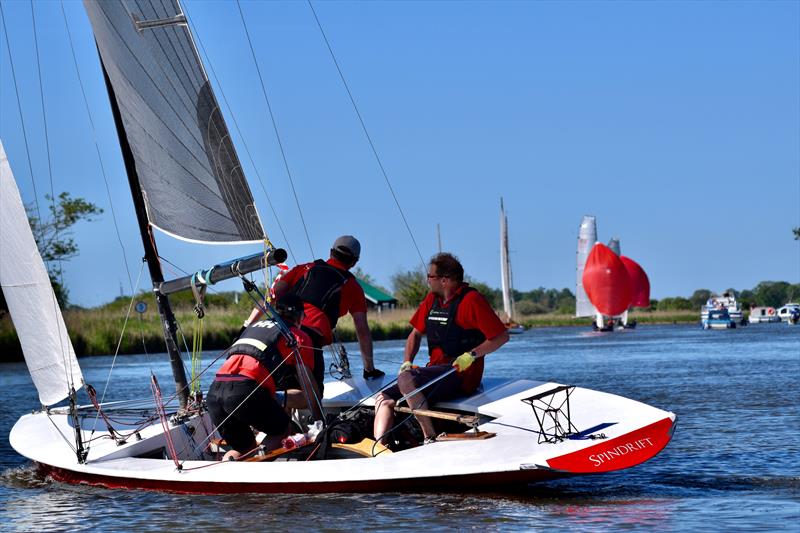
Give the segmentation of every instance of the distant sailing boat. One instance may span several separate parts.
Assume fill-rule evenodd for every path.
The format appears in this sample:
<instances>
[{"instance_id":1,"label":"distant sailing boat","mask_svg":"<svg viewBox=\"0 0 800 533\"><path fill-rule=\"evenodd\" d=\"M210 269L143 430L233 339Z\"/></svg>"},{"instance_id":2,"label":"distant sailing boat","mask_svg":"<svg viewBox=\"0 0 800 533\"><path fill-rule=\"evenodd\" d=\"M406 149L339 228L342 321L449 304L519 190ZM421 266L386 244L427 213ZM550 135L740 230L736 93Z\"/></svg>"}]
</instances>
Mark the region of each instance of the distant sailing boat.
<instances>
[{"instance_id":1,"label":"distant sailing boat","mask_svg":"<svg viewBox=\"0 0 800 533\"><path fill-rule=\"evenodd\" d=\"M515 334L522 333L526 328L515 321L516 317L513 293L512 275L509 254L508 236L507 217L504 210L503 200L501 197L500 202L500 218L501 268L501 285L503 304L503 309L505 316L505 324L509 333Z\"/></svg>"},{"instance_id":2,"label":"distant sailing boat","mask_svg":"<svg viewBox=\"0 0 800 533\"><path fill-rule=\"evenodd\" d=\"M617 322L627 310L631 301L631 286L627 270L617 254L609 247L601 243L595 243L587 259L584 269L582 281L588 298L596 310L596 321L593 325L594 328L603 331L609 331L613 329Z\"/></svg>"},{"instance_id":3,"label":"distant sailing boat","mask_svg":"<svg viewBox=\"0 0 800 533\"><path fill-rule=\"evenodd\" d=\"M628 310L633 307L649 307L649 279L640 265L631 259L621 255L620 239L612 237L607 246L597 242L596 218L592 216L584 216L579 230L577 260L576 301L576 317L593 317L593 329L600 331L611 331L615 329L633 329L636 325L636 321L628 322Z\"/></svg>"},{"instance_id":4,"label":"distant sailing boat","mask_svg":"<svg viewBox=\"0 0 800 533\"><path fill-rule=\"evenodd\" d=\"M658 454L672 437L675 414L620 396L564 384L520 379L484 378L478 394L432 405L425 415L448 419L452 431L426 447L413 438L393 452L368 438L352 443L328 436L315 446L281 449L239 461L219 461L219 443L201 394L190 394L177 342L176 323L169 305L169 294L190 288L202 291L208 285L283 261L285 251L266 245L268 252L238 259L177 279L164 281L153 228L187 240L204 242L261 241L266 238L250 192L179 2L110 0L84 3L92 25L134 203L176 386L174 397L163 399L154 374L150 378L154 398L96 403L91 386L84 387L93 404L77 405L77 392L85 385L34 241L5 153L0 149L0 280L42 407L21 417L9 432L10 445L55 480L116 488L162 490L190 493L289 492L365 492L430 489L434 487L500 487L562 477L619 470L642 463ZM345 420L352 425L371 414L375 393L393 382L392 376L369 382L355 376L327 383L320 402L329 417L328 429ZM67 397L70 405L54 406Z\"/></svg>"}]
</instances>

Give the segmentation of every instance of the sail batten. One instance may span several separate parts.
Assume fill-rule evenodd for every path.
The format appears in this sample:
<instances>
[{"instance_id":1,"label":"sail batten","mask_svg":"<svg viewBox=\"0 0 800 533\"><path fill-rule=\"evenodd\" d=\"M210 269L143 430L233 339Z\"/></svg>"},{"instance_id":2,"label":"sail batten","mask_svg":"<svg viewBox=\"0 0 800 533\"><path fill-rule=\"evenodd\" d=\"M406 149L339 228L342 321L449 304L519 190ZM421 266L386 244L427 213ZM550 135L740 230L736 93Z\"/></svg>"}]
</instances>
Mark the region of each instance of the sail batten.
<instances>
[{"instance_id":1,"label":"sail batten","mask_svg":"<svg viewBox=\"0 0 800 533\"><path fill-rule=\"evenodd\" d=\"M52 405L68 397L70 389L82 386L82 375L46 270L31 230L24 207L1 141L0 144L0 251L0 284L21 345L26 363L43 405Z\"/></svg>"},{"instance_id":2,"label":"sail batten","mask_svg":"<svg viewBox=\"0 0 800 533\"><path fill-rule=\"evenodd\" d=\"M192 39L191 33L177 0L126 0L99 2L85 0L84 4L94 32L100 56L112 89L110 94L119 109L122 131L129 144L136 173L136 183L145 199L148 222L166 233L187 241L206 243L232 243L261 241L265 235L247 182L217 101Z\"/></svg>"}]
</instances>

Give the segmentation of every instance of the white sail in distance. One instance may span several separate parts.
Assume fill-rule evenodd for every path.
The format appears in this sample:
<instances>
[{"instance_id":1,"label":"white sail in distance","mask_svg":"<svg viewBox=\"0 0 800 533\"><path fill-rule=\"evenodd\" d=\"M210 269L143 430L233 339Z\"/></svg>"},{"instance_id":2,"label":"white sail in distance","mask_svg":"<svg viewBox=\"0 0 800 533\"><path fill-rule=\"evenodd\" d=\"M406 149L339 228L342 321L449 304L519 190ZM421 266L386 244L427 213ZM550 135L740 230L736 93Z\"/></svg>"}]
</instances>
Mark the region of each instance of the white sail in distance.
<instances>
[{"instance_id":1,"label":"white sail in distance","mask_svg":"<svg viewBox=\"0 0 800 533\"><path fill-rule=\"evenodd\" d=\"M580 225L578 239L576 265L576 317L594 317L596 313L594 307L589 300L583 286L583 281L582 281L584 269L588 256L597 239L596 217L585 215Z\"/></svg>"},{"instance_id":2,"label":"white sail in distance","mask_svg":"<svg viewBox=\"0 0 800 533\"><path fill-rule=\"evenodd\" d=\"M502 197L500 203L500 232L501 254L501 283L504 313L506 314L508 321L513 321L515 316L514 303L512 292L512 284L511 269L509 255L507 218L504 211L504 207Z\"/></svg>"},{"instance_id":3,"label":"white sail in distance","mask_svg":"<svg viewBox=\"0 0 800 533\"><path fill-rule=\"evenodd\" d=\"M15 181L3 145L0 141L0 251L0 285L24 354L25 361L38 392L41 404L50 406L68 397L71 388L78 388L83 385L83 377L70 340L45 266L36 244L18 188Z\"/></svg>"}]
</instances>

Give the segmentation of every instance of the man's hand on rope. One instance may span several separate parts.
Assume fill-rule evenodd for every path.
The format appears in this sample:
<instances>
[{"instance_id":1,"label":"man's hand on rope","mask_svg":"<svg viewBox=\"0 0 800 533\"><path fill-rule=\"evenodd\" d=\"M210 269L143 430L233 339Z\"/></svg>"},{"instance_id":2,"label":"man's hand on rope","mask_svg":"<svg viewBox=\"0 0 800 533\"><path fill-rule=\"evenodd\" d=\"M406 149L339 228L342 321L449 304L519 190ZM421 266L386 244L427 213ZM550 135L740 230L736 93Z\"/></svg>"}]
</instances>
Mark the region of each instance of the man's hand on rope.
<instances>
[{"instance_id":1,"label":"man's hand on rope","mask_svg":"<svg viewBox=\"0 0 800 533\"><path fill-rule=\"evenodd\" d=\"M471 352L466 352L456 358L452 365L452 366L457 368L458 372L463 372L472 365L476 358Z\"/></svg>"}]
</instances>

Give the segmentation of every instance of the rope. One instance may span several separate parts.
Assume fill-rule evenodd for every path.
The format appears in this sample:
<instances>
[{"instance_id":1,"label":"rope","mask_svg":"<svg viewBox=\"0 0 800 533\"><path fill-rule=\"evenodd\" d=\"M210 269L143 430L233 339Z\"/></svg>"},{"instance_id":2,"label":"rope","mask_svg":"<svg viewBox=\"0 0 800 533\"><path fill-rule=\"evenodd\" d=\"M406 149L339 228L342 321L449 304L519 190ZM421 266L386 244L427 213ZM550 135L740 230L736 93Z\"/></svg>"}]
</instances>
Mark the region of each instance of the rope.
<instances>
[{"instance_id":1,"label":"rope","mask_svg":"<svg viewBox=\"0 0 800 533\"><path fill-rule=\"evenodd\" d=\"M153 393L157 413L161 422L166 442L167 449L177 469L181 470L182 466L179 460L170 431L169 424L166 415L159 385L155 374L151 372L151 389Z\"/></svg>"},{"instance_id":2,"label":"rope","mask_svg":"<svg viewBox=\"0 0 800 533\"><path fill-rule=\"evenodd\" d=\"M50 191L51 211L53 218L53 228L56 244L60 241L58 217L54 187L52 165L52 156L50 146L48 125L44 94L42 74L34 5L30 3L36 63L42 119ZM62 329L58 327L58 339L64 371L64 377L70 388L74 400L74 384L75 378L73 364L67 364L71 350L71 341L67 335L62 334ZM62 261L60 256L56 256L56 271L60 287L64 290ZM51 293L53 310L55 316L60 313L59 305L55 293ZM80 427L75 428L78 447L80 448L81 442ZM46 246L47 243L41 242L38 246ZM41 235L44 237L44 230Z\"/></svg>"},{"instance_id":3,"label":"rope","mask_svg":"<svg viewBox=\"0 0 800 533\"><path fill-rule=\"evenodd\" d=\"M311 1L307 0L315 20L341 80L343 84L354 110L363 131L392 197L401 217L415 249L421 262L423 271L427 270L426 262L423 258L418 245L402 208L380 157L373 141L369 133L364 120L359 110L351 90L347 83L342 70L338 62Z\"/></svg>"},{"instance_id":4,"label":"rope","mask_svg":"<svg viewBox=\"0 0 800 533\"><path fill-rule=\"evenodd\" d=\"M204 325L205 307L204 300L206 292L207 284L211 279L211 269L206 273L199 271L192 276L191 285L192 292L196 302L194 308L195 313L193 333L193 341L191 355L191 380L189 384L189 393L199 400L201 394L199 377L201 370L203 337L204 333Z\"/></svg>"},{"instance_id":5,"label":"rope","mask_svg":"<svg viewBox=\"0 0 800 533\"><path fill-rule=\"evenodd\" d=\"M2 19L3 31L5 38L9 58L9 62L12 76L20 119L28 165L31 182L33 188L34 204L37 218L41 221L41 212L38 200L38 194L34 178L27 132L25 125L24 115L22 111L22 107L18 84L9 39L5 21L5 17L1 1L0 4L0 19Z\"/></svg>"},{"instance_id":6,"label":"rope","mask_svg":"<svg viewBox=\"0 0 800 533\"><path fill-rule=\"evenodd\" d=\"M200 317L195 316L194 321L194 325L193 344L191 358L191 380L189 386L190 393L196 395L200 393L200 381L202 356L203 330L204 320Z\"/></svg>"},{"instance_id":7,"label":"rope","mask_svg":"<svg viewBox=\"0 0 800 533\"><path fill-rule=\"evenodd\" d=\"M196 26L192 22L193 18L189 16L189 7L184 5L182 10L186 13L187 21L198 44L204 58L203 64L208 67L210 71L224 103L228 111L227 117L231 120L238 134L260 186L275 220L277 225L294 263L298 263L282 224L264 184L263 180L253 158L248 145L236 119L225 93L213 67L213 63L206 51L199 33Z\"/></svg>"},{"instance_id":8,"label":"rope","mask_svg":"<svg viewBox=\"0 0 800 533\"><path fill-rule=\"evenodd\" d=\"M100 168L106 190L109 207L117 238L123 257L123 261L132 294L135 291L128 263L125 247L122 240L111 194L107 174L103 162L97 138L97 133L91 113L82 78L80 74L72 37L69 27L64 7L64 2L61 0L60 5L73 59L73 63L82 95L87 117L89 122Z\"/></svg>"},{"instance_id":9,"label":"rope","mask_svg":"<svg viewBox=\"0 0 800 533\"><path fill-rule=\"evenodd\" d=\"M235 0L242 22L255 67L259 78L263 96L265 101L281 155L285 170L287 174L295 202L298 212L311 253L312 259L315 255L308 230L299 201L290 169L270 101L269 100L263 78L254 50L244 15L239 0Z\"/></svg>"}]
</instances>

